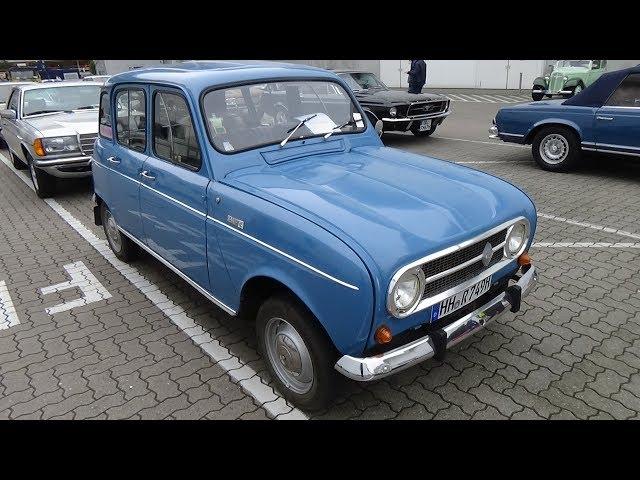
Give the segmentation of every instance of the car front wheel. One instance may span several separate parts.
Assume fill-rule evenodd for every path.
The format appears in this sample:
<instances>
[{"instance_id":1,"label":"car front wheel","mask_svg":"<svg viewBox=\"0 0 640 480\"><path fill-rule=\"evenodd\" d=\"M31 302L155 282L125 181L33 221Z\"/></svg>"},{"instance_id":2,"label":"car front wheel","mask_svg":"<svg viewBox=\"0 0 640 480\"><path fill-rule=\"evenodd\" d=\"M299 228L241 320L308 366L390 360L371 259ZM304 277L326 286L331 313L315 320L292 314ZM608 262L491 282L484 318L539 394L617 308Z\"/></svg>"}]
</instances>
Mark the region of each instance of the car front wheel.
<instances>
[{"instance_id":1,"label":"car front wheel","mask_svg":"<svg viewBox=\"0 0 640 480\"><path fill-rule=\"evenodd\" d=\"M28 166L21 160L12 152L10 152L12 159L13 166L18 170L25 170Z\"/></svg>"},{"instance_id":2,"label":"car front wheel","mask_svg":"<svg viewBox=\"0 0 640 480\"><path fill-rule=\"evenodd\" d=\"M267 299L259 309L256 320L256 329L259 348L278 389L287 400L302 409L317 410L326 406L335 394L335 387L338 375L334 368L337 357L335 349L313 315L304 308L295 298L287 294L280 294Z\"/></svg>"},{"instance_id":3,"label":"car front wheel","mask_svg":"<svg viewBox=\"0 0 640 480\"><path fill-rule=\"evenodd\" d=\"M537 93L532 91L532 98L534 101L538 101L542 100L545 95L543 94L545 93Z\"/></svg>"},{"instance_id":4,"label":"car front wheel","mask_svg":"<svg viewBox=\"0 0 640 480\"><path fill-rule=\"evenodd\" d=\"M32 180L36 194L42 199L50 197L55 193L55 178L42 170L34 166L32 159L27 156L30 176Z\"/></svg>"},{"instance_id":5,"label":"car front wheel","mask_svg":"<svg viewBox=\"0 0 640 480\"><path fill-rule=\"evenodd\" d=\"M579 84L574 87L572 95L574 96L580 93L583 89L582 85L580 84Z\"/></svg>"},{"instance_id":6,"label":"car front wheel","mask_svg":"<svg viewBox=\"0 0 640 480\"><path fill-rule=\"evenodd\" d=\"M578 138L574 132L565 127L555 126L541 129L536 135L532 144L532 152L535 160L541 168L551 171L564 171L574 167L581 155L581 150Z\"/></svg>"}]
</instances>

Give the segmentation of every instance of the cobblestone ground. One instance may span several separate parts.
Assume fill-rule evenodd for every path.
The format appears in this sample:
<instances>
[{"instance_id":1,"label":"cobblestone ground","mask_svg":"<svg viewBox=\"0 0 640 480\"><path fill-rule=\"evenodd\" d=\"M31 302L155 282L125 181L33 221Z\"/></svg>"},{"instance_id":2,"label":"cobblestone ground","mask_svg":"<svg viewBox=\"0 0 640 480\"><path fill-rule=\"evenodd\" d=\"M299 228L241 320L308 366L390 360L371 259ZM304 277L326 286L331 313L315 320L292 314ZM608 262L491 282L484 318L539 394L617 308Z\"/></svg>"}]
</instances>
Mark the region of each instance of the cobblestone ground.
<instances>
[{"instance_id":1,"label":"cobblestone ground","mask_svg":"<svg viewBox=\"0 0 640 480\"><path fill-rule=\"evenodd\" d=\"M566 175L541 171L531 160L530 149L510 145L438 138L417 139L410 135L388 135L383 140L390 146L423 153L449 161L464 162L514 183L534 198L540 217L532 256L541 273L538 286L525 300L520 313L505 315L482 332L452 349L444 361L430 361L373 384L344 383L339 399L327 410L310 417L327 419L556 419L625 419L638 417L640 406L640 166L629 161L597 157L587 159L583 168ZM4 164L0 164L0 278L15 307L19 324L0 330L0 418L264 418L276 416L268 406L278 401L272 390L265 398L254 394L271 383L257 352L252 325L225 315L153 258L144 255L132 265L198 325L257 375L249 379L261 388L252 388L230 375L138 289L40 199ZM112 297L50 315L45 309L81 297L81 287L42 294L39 289L70 280L64 266L81 261ZM82 181L71 182L54 199L93 234L104 239L101 228L93 225L89 185Z\"/></svg>"}]
</instances>

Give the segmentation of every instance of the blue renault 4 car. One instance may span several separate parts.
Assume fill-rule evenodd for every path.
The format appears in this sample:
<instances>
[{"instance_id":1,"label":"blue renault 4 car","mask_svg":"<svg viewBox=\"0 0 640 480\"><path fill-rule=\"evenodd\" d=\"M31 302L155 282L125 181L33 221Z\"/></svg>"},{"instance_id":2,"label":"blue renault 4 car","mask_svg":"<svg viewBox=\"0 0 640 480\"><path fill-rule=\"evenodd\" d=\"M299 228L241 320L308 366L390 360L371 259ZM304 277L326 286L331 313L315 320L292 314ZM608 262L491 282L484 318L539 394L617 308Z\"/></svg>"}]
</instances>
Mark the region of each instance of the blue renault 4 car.
<instances>
[{"instance_id":1,"label":"blue renault 4 car","mask_svg":"<svg viewBox=\"0 0 640 480\"><path fill-rule=\"evenodd\" d=\"M259 348L280 392L297 406L313 410L326 404L334 394L338 374L360 381L372 381L433 357L442 358L447 350L506 311L518 312L522 298L536 282L536 271L527 252L536 229L536 210L530 198L516 187L493 176L447 162L385 147L345 82L329 71L304 66L272 63L188 62L169 67L140 69L111 77L103 87L100 100L99 131L92 162L95 190L95 221L104 226L107 241L117 257L128 262L139 248L149 253L227 313L255 320Z\"/></svg>"},{"instance_id":2,"label":"blue renault 4 car","mask_svg":"<svg viewBox=\"0 0 640 480\"><path fill-rule=\"evenodd\" d=\"M504 108L498 111L489 130L491 138L499 138L504 141L532 145L533 158L543 169L554 171L568 170L579 163L582 151L591 151L640 157L640 65L604 74L586 89L567 100L553 100L533 102Z\"/></svg>"}]
</instances>

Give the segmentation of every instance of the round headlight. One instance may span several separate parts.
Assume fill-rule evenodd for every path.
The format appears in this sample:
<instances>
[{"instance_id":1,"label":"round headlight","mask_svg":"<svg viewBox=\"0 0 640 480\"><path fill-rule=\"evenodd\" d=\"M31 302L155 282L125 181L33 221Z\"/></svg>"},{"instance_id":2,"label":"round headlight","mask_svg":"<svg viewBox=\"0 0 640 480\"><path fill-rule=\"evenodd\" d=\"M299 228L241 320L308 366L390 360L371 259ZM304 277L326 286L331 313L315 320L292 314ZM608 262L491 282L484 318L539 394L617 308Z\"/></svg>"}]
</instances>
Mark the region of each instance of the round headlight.
<instances>
[{"instance_id":1,"label":"round headlight","mask_svg":"<svg viewBox=\"0 0 640 480\"><path fill-rule=\"evenodd\" d=\"M395 117L397 115L397 111L396 107L391 107L389 111L390 116Z\"/></svg>"},{"instance_id":2,"label":"round headlight","mask_svg":"<svg viewBox=\"0 0 640 480\"><path fill-rule=\"evenodd\" d=\"M566 77L565 75L563 78L563 81L567 81L568 79L567 75Z\"/></svg>"},{"instance_id":3,"label":"round headlight","mask_svg":"<svg viewBox=\"0 0 640 480\"><path fill-rule=\"evenodd\" d=\"M508 229L504 249L505 255L509 258L513 258L520 255L523 252L528 240L529 232L529 228L526 222L521 220L515 223Z\"/></svg>"},{"instance_id":4,"label":"round headlight","mask_svg":"<svg viewBox=\"0 0 640 480\"><path fill-rule=\"evenodd\" d=\"M400 317L408 315L418 304L421 299L425 284L425 276L420 266L406 271L400 275L390 289L387 301L389 311L396 317Z\"/></svg>"}]
</instances>

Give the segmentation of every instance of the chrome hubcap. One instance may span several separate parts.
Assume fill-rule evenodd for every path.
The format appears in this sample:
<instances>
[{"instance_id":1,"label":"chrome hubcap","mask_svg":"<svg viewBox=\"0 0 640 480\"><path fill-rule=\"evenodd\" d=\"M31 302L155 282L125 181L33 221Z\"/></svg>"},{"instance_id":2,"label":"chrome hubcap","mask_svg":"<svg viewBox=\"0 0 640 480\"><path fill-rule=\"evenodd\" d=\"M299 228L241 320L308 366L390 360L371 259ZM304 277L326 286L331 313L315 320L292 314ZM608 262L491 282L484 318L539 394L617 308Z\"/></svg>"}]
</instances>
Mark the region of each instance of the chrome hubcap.
<instances>
[{"instance_id":1,"label":"chrome hubcap","mask_svg":"<svg viewBox=\"0 0 640 480\"><path fill-rule=\"evenodd\" d=\"M109 241L113 249L118 252L121 250L122 245L122 241L120 233L118 229L117 224L112 216L109 211L105 211L106 221L106 233Z\"/></svg>"},{"instance_id":2,"label":"chrome hubcap","mask_svg":"<svg viewBox=\"0 0 640 480\"><path fill-rule=\"evenodd\" d=\"M568 155L569 149L568 141L562 135L556 134L550 134L543 139L540 145L540 154L547 163L554 164L562 162L566 157Z\"/></svg>"},{"instance_id":3,"label":"chrome hubcap","mask_svg":"<svg viewBox=\"0 0 640 480\"><path fill-rule=\"evenodd\" d=\"M582 89L583 88L579 85L574 88L574 95L580 93Z\"/></svg>"},{"instance_id":4,"label":"chrome hubcap","mask_svg":"<svg viewBox=\"0 0 640 480\"><path fill-rule=\"evenodd\" d=\"M287 388L298 394L303 394L309 391L313 384L313 366L310 354L301 336L290 323L280 318L272 318L267 323L265 330L265 337L266 351L270 361L277 375Z\"/></svg>"}]
</instances>

